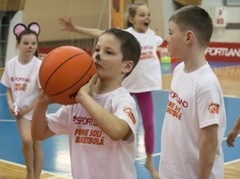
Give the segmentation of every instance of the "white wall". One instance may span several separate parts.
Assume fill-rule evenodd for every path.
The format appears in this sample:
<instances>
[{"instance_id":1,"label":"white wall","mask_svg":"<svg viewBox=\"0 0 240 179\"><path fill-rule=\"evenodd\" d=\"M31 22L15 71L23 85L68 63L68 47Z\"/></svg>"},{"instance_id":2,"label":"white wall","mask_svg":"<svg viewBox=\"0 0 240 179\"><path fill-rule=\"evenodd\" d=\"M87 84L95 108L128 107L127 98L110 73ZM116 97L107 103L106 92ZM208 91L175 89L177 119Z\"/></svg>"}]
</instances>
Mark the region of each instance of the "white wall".
<instances>
[{"instance_id":1,"label":"white wall","mask_svg":"<svg viewBox=\"0 0 240 179\"><path fill-rule=\"evenodd\" d=\"M36 21L40 24L41 28L41 32L39 38L40 41L47 41L66 40L73 39L86 38L87 37L76 33L72 33L61 31L62 27L59 23L58 18L72 18L72 21L76 24L87 27L99 28L104 29L108 27L109 19L108 20L109 8L108 10L109 4L109 0L26 0L25 8L23 14L23 22L27 24L31 22Z\"/></svg>"},{"instance_id":2,"label":"white wall","mask_svg":"<svg viewBox=\"0 0 240 179\"><path fill-rule=\"evenodd\" d=\"M100 21L101 21L99 28L103 29L108 27L109 21L108 10L109 0L60 0L62 1L56 0L27 0L24 11L19 11L11 21L8 42L6 59L9 59L17 54L15 38L12 34L13 26L17 23L22 22L27 24L32 21L36 21L42 26L39 41L53 41L86 38L86 36L74 33L62 32L61 27L58 22L58 18L62 17L66 18L71 17L74 23L88 27L97 27ZM177 8L177 7L173 0L148 0L149 7L151 11L151 19L152 17L151 28L154 30L159 29L162 37L166 39L168 32L168 20L171 15ZM212 37L212 41L217 42L240 42L240 30L231 30L223 28L214 28L214 33ZM236 22L240 23L240 7L226 7L226 18L227 22ZM213 18L214 8L223 6L223 0L202 0L202 7L207 10ZM103 17L100 16L103 11Z\"/></svg>"},{"instance_id":3,"label":"white wall","mask_svg":"<svg viewBox=\"0 0 240 179\"><path fill-rule=\"evenodd\" d=\"M149 0L149 6L151 11L152 17L151 27L153 30L157 28L159 28L162 36L165 40L168 34L168 20L172 13L176 10L177 7L173 0ZM214 27L214 32L211 41L218 42L240 42L240 29L238 30L227 29L223 27ZM201 8L202 6L210 15L215 21L214 16L215 11L214 11L216 7L223 7L223 0L202 0ZM232 23L240 23L240 7L225 7L226 11L226 21Z\"/></svg>"},{"instance_id":4,"label":"white wall","mask_svg":"<svg viewBox=\"0 0 240 179\"><path fill-rule=\"evenodd\" d=\"M5 63L6 65L6 61L12 58L17 55L16 39L14 35L13 36L13 32L12 30L16 24L21 22L23 21L22 16L22 11L18 11L14 16L11 21L10 24L9 28L9 32L7 46L7 50L6 54Z\"/></svg>"}]
</instances>

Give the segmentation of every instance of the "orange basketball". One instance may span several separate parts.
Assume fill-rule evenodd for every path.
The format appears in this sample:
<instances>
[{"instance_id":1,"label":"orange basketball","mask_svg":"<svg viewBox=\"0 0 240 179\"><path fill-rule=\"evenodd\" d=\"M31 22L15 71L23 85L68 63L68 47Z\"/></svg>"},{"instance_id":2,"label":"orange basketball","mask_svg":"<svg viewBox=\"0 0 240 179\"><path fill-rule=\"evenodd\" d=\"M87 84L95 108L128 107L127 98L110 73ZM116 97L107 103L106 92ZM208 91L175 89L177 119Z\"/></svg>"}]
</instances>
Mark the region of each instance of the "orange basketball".
<instances>
[{"instance_id":1,"label":"orange basketball","mask_svg":"<svg viewBox=\"0 0 240 179\"><path fill-rule=\"evenodd\" d=\"M44 58L40 68L39 74L39 78L41 86L46 95L53 100L58 103L66 105L68 104L72 104L76 103L75 100L77 93L82 86L87 83L92 76L96 73L96 69L94 64L90 56L83 50L79 48L71 46L63 46L55 49L49 52L45 58Z\"/></svg>"}]
</instances>

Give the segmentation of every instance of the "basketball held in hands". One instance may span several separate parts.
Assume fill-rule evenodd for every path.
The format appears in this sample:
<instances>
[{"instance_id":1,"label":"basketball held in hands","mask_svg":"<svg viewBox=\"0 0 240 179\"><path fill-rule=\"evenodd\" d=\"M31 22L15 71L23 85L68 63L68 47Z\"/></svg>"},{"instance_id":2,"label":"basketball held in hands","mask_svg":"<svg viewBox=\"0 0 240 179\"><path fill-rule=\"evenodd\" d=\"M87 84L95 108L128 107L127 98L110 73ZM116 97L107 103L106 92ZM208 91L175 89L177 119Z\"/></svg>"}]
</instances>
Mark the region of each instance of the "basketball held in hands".
<instances>
[{"instance_id":1,"label":"basketball held in hands","mask_svg":"<svg viewBox=\"0 0 240 179\"><path fill-rule=\"evenodd\" d=\"M96 73L96 69L93 61L89 54L83 50L79 48L72 46L64 46L53 49L55 50L50 51L44 59L41 65L39 73L39 78L41 86L46 95L51 99L57 103L67 105L76 103L75 98L79 89L89 81L92 76Z\"/></svg>"}]
</instances>

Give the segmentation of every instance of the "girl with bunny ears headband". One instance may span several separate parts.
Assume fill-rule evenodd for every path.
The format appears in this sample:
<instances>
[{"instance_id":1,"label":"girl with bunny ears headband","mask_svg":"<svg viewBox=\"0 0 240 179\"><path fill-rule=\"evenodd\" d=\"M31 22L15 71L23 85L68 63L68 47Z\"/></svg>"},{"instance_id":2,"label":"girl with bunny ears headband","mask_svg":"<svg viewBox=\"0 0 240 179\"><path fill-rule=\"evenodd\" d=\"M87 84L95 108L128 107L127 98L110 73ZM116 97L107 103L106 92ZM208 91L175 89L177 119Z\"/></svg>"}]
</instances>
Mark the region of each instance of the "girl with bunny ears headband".
<instances>
[{"instance_id":1,"label":"girl with bunny ears headband","mask_svg":"<svg viewBox=\"0 0 240 179\"><path fill-rule=\"evenodd\" d=\"M13 32L16 37L18 54L7 61L1 80L1 82L6 88L6 95L8 107L10 112L15 119L18 127L18 131L20 135L22 147L22 150L26 167L26 177L23 178L32 179L39 179L40 177L43 165L43 152L41 142L33 139L31 135L31 126L32 114L36 99L40 92L41 88L38 77L41 60L37 56L38 40L38 36L40 32L40 28L37 23L33 22L27 26L21 23L16 24L13 29Z\"/></svg>"},{"instance_id":2,"label":"girl with bunny ears headband","mask_svg":"<svg viewBox=\"0 0 240 179\"><path fill-rule=\"evenodd\" d=\"M16 37L17 41L19 42L21 38L22 35L31 33L35 33L37 37L38 37L38 36L40 33L40 27L38 23L34 22L30 23L27 27L25 24L21 23L16 24L13 29L13 32Z\"/></svg>"},{"instance_id":3,"label":"girl with bunny ears headband","mask_svg":"<svg viewBox=\"0 0 240 179\"><path fill-rule=\"evenodd\" d=\"M16 37L17 43L20 43L21 40L23 35L32 34L34 34L36 37L38 42L38 36L40 33L40 27L38 23L34 22L33 22L31 23L27 26L25 24L21 23L16 24L13 29L13 32ZM37 57L38 57L38 53L36 50L35 55Z\"/></svg>"}]
</instances>

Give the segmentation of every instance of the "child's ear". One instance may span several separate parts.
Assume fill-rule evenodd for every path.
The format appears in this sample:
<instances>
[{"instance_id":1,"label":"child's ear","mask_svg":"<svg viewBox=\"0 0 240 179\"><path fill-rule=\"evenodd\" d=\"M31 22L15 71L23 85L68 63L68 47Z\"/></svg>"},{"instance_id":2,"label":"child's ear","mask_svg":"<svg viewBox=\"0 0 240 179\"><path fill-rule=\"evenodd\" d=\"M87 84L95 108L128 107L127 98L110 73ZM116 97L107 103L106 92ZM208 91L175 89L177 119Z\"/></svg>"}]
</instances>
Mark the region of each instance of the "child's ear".
<instances>
[{"instance_id":1,"label":"child's ear","mask_svg":"<svg viewBox=\"0 0 240 179\"><path fill-rule=\"evenodd\" d=\"M134 18L133 17L129 17L128 20L132 25L134 22Z\"/></svg>"},{"instance_id":2,"label":"child's ear","mask_svg":"<svg viewBox=\"0 0 240 179\"><path fill-rule=\"evenodd\" d=\"M191 44L193 43L195 37L195 33L194 35L193 31L190 30L186 32L186 36L185 40L186 44L190 45Z\"/></svg>"},{"instance_id":3,"label":"child's ear","mask_svg":"<svg viewBox=\"0 0 240 179\"><path fill-rule=\"evenodd\" d=\"M125 74L129 73L133 68L134 64L135 63L131 60L129 61L125 61L123 65L122 73Z\"/></svg>"}]
</instances>

